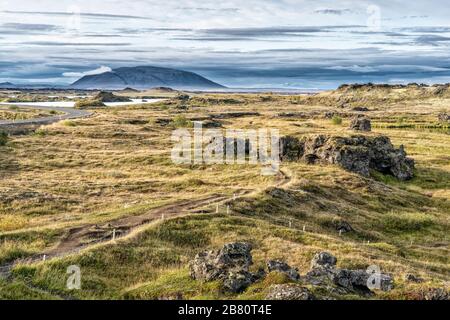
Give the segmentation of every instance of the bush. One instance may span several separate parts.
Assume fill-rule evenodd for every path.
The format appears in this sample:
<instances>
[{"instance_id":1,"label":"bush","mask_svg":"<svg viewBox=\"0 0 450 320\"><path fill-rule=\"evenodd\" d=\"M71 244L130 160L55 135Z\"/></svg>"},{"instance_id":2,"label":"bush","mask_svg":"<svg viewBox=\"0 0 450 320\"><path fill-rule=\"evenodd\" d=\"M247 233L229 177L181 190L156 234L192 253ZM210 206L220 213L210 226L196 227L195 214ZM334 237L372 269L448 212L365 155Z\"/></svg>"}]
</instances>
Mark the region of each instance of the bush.
<instances>
[{"instance_id":1,"label":"bush","mask_svg":"<svg viewBox=\"0 0 450 320\"><path fill-rule=\"evenodd\" d=\"M335 115L334 117L333 115L332 122L335 125L341 125L342 123L342 118L339 116Z\"/></svg>"},{"instance_id":2,"label":"bush","mask_svg":"<svg viewBox=\"0 0 450 320\"><path fill-rule=\"evenodd\" d=\"M62 125L65 126L69 127L73 127L77 125L76 122L75 122L71 120L64 120L63 122L62 120Z\"/></svg>"},{"instance_id":3,"label":"bush","mask_svg":"<svg viewBox=\"0 0 450 320\"><path fill-rule=\"evenodd\" d=\"M6 132L0 131L0 146L5 146L8 141L8 134Z\"/></svg>"},{"instance_id":4,"label":"bush","mask_svg":"<svg viewBox=\"0 0 450 320\"><path fill-rule=\"evenodd\" d=\"M178 128L182 128L191 127L193 126L192 122L189 120L184 116L182 115L178 115L180 116L176 116L173 120L173 125Z\"/></svg>"},{"instance_id":5,"label":"bush","mask_svg":"<svg viewBox=\"0 0 450 320\"><path fill-rule=\"evenodd\" d=\"M81 101L77 101L74 107L74 108L81 109L93 107L104 107L106 106L102 101L98 100L79 100Z\"/></svg>"}]
</instances>

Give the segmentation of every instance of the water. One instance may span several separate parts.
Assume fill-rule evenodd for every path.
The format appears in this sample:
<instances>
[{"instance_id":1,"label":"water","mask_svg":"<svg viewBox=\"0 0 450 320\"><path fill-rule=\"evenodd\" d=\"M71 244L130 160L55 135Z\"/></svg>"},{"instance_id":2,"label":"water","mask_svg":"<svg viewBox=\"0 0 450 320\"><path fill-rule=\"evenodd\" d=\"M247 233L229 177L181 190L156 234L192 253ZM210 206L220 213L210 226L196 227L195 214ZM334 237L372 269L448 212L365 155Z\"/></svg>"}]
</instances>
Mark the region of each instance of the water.
<instances>
[{"instance_id":1,"label":"water","mask_svg":"<svg viewBox=\"0 0 450 320\"><path fill-rule=\"evenodd\" d=\"M49 107L53 107L74 108L76 101L49 101L47 102L24 102L4 103L0 103L0 105L15 105L20 106ZM121 106L136 105L146 103L157 103L166 99L131 99L131 102L109 102L103 103L107 106L115 107L116 106Z\"/></svg>"}]
</instances>

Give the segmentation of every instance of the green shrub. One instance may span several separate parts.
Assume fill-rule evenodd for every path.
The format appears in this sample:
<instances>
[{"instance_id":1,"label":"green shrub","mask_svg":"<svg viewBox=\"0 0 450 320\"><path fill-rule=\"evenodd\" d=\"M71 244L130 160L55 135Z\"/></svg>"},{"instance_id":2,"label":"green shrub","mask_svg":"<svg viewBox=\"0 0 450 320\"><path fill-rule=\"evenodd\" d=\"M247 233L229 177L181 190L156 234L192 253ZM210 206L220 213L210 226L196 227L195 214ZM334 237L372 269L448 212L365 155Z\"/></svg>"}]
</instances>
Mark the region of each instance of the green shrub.
<instances>
[{"instance_id":1,"label":"green shrub","mask_svg":"<svg viewBox=\"0 0 450 320\"><path fill-rule=\"evenodd\" d=\"M342 118L339 116L335 115L334 117L333 115L332 122L335 125L341 125L342 123Z\"/></svg>"},{"instance_id":2,"label":"green shrub","mask_svg":"<svg viewBox=\"0 0 450 320\"><path fill-rule=\"evenodd\" d=\"M0 146L5 146L8 141L8 134L6 132L0 131Z\"/></svg>"},{"instance_id":3,"label":"green shrub","mask_svg":"<svg viewBox=\"0 0 450 320\"><path fill-rule=\"evenodd\" d=\"M37 136L42 137L47 135L49 133L44 129L38 129L33 133Z\"/></svg>"},{"instance_id":4,"label":"green shrub","mask_svg":"<svg viewBox=\"0 0 450 320\"><path fill-rule=\"evenodd\" d=\"M73 127L77 125L75 121L69 120L65 120L60 123L64 126L70 127Z\"/></svg>"},{"instance_id":5,"label":"green shrub","mask_svg":"<svg viewBox=\"0 0 450 320\"><path fill-rule=\"evenodd\" d=\"M183 115L179 115L174 118L172 123L174 127L181 128L192 127L193 125L193 123L184 116Z\"/></svg>"}]
</instances>

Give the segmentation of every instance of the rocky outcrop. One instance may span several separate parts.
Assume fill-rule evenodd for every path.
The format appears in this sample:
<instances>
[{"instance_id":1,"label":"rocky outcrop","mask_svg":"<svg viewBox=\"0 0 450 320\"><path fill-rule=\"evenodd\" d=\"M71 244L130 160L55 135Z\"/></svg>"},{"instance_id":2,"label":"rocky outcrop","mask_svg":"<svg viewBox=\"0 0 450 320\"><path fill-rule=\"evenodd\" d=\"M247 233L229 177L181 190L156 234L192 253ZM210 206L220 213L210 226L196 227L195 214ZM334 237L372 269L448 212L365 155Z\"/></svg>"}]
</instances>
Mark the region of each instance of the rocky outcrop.
<instances>
[{"instance_id":1,"label":"rocky outcrop","mask_svg":"<svg viewBox=\"0 0 450 320\"><path fill-rule=\"evenodd\" d=\"M274 285L269 288L269 292L266 297L266 300L315 300L315 298L311 292L306 288L298 284L281 284L279 285Z\"/></svg>"},{"instance_id":2,"label":"rocky outcrop","mask_svg":"<svg viewBox=\"0 0 450 320\"><path fill-rule=\"evenodd\" d=\"M297 269L291 267L287 264L286 263L279 260L269 260L267 263L267 268L269 272L276 271L284 274L290 279L294 281L298 281L300 278L300 276Z\"/></svg>"},{"instance_id":3,"label":"rocky outcrop","mask_svg":"<svg viewBox=\"0 0 450 320\"><path fill-rule=\"evenodd\" d=\"M371 273L364 270L352 270L336 268L337 259L329 253L325 252L320 252L314 256L311 262L311 269L307 274L307 278L311 283L317 283L317 277L329 278L335 285L343 288L347 290L365 293L371 292L372 289L387 291L391 290L393 286L393 281L390 275L379 273Z\"/></svg>"},{"instance_id":4,"label":"rocky outcrop","mask_svg":"<svg viewBox=\"0 0 450 320\"><path fill-rule=\"evenodd\" d=\"M101 91L95 95L92 99L92 100L104 102L130 102L132 101L128 98L126 97L117 96L110 92L105 91Z\"/></svg>"},{"instance_id":5,"label":"rocky outcrop","mask_svg":"<svg viewBox=\"0 0 450 320\"><path fill-rule=\"evenodd\" d=\"M315 255L311 261L311 270L316 270L318 269L323 270L334 269L336 265L337 261L336 257L327 252L320 252Z\"/></svg>"},{"instance_id":6,"label":"rocky outcrop","mask_svg":"<svg viewBox=\"0 0 450 320\"><path fill-rule=\"evenodd\" d=\"M249 268L252 263L251 246L246 243L241 243L231 243L224 245L222 249L202 252L196 255L194 259L189 265L191 278L198 280L207 281L222 280L224 290L235 293L241 292L251 284L263 277L266 274L261 270L255 274L249 272Z\"/></svg>"},{"instance_id":7,"label":"rocky outcrop","mask_svg":"<svg viewBox=\"0 0 450 320\"><path fill-rule=\"evenodd\" d=\"M356 270L340 269L336 267L337 259L331 254L327 252L319 252L312 258L310 271L304 277L300 277L298 270L279 260L267 260L267 272L279 272L285 275L293 283L274 285L270 287L266 299L277 300L310 300L315 298L304 285L319 286L328 293L337 294L357 293L362 294L372 293L372 289L377 289L387 291L392 289L393 283L392 277L386 274L369 272L365 270ZM254 283L266 277L266 271L261 268L254 274L248 269L252 264L251 248L250 244L237 242L224 245L222 249L202 252L196 255L189 265L191 277L197 280L206 281L221 281L223 290L232 293L240 293ZM439 292L434 295L440 298Z\"/></svg>"},{"instance_id":8,"label":"rocky outcrop","mask_svg":"<svg viewBox=\"0 0 450 320\"><path fill-rule=\"evenodd\" d=\"M384 174L388 174L392 175L400 180L407 180L413 178L414 160L406 156L403 146L397 149L392 144L389 138L385 136L370 137L361 135L357 135L349 137L334 137L323 135L317 135L301 140L291 136L282 137L280 141L282 161L295 161L301 159L312 165L318 162L336 164L349 171L357 173L365 176L370 176L370 169L378 171Z\"/></svg>"},{"instance_id":9,"label":"rocky outcrop","mask_svg":"<svg viewBox=\"0 0 450 320\"><path fill-rule=\"evenodd\" d=\"M303 156L304 152L304 142L300 141L298 138L291 136L285 136L280 138L280 145L281 155L280 157L282 161L295 161L299 159Z\"/></svg>"},{"instance_id":10,"label":"rocky outcrop","mask_svg":"<svg viewBox=\"0 0 450 320\"><path fill-rule=\"evenodd\" d=\"M197 254L190 265L191 277L197 280L211 281L227 277L229 271L235 270L242 271L248 271L249 266L252 264L252 257L250 253L251 249L250 245L246 243L231 243L223 246L222 249L214 251L208 251Z\"/></svg>"},{"instance_id":11,"label":"rocky outcrop","mask_svg":"<svg viewBox=\"0 0 450 320\"><path fill-rule=\"evenodd\" d=\"M366 132L371 131L371 123L370 119L367 118L362 116L358 116L354 118L353 118L351 122L350 127L351 130L360 131L364 131Z\"/></svg>"}]
</instances>

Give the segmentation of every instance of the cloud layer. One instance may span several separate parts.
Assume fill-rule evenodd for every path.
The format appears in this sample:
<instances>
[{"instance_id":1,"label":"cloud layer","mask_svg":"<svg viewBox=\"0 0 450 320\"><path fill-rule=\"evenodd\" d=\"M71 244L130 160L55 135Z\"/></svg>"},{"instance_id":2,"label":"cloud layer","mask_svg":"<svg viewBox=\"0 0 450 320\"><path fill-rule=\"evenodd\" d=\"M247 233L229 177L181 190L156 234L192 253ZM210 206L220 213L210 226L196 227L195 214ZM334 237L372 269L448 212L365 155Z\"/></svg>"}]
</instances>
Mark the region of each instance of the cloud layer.
<instances>
[{"instance_id":1,"label":"cloud layer","mask_svg":"<svg viewBox=\"0 0 450 320\"><path fill-rule=\"evenodd\" d=\"M33 83L41 82L59 84L70 83L83 75L102 72L121 66L150 65L173 67L194 71L229 86L252 87L285 87L330 88L345 82L435 82L450 81L450 26L448 20L450 8L443 0L419 1L407 4L403 1L382 0L376 1L344 0L339 6L336 1L280 0L249 0L245 2L234 0L223 3L211 0L197 1L174 1L132 0L125 2L117 0L65 1L37 1L25 0L18 2L0 1L0 82Z\"/></svg>"}]
</instances>

